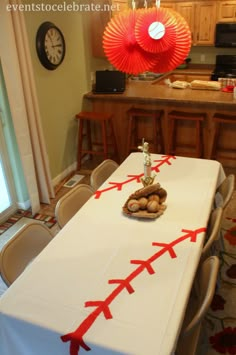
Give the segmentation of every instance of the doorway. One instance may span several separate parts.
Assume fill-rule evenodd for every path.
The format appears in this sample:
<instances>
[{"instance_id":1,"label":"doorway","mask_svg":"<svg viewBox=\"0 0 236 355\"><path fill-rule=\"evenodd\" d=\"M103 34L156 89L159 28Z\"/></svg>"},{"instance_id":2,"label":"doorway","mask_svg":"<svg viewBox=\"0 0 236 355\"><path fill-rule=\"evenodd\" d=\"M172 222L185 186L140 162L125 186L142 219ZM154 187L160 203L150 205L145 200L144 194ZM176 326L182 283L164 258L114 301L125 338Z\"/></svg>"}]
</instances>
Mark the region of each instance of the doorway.
<instances>
[{"instance_id":1,"label":"doorway","mask_svg":"<svg viewBox=\"0 0 236 355\"><path fill-rule=\"evenodd\" d=\"M0 107L0 192L1 190L0 199L0 223L4 222L5 220L17 210L16 195L14 185L12 172L9 163L9 158L5 140L3 126L4 128L4 124L3 113Z\"/></svg>"}]
</instances>

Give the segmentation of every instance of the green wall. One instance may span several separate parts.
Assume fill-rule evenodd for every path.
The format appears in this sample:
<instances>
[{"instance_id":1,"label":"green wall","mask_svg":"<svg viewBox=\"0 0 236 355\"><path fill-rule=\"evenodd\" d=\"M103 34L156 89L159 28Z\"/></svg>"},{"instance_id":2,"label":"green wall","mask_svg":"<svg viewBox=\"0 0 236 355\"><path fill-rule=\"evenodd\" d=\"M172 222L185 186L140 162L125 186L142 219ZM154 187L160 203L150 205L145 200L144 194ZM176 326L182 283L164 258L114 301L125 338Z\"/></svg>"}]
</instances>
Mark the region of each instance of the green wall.
<instances>
[{"instance_id":1,"label":"green wall","mask_svg":"<svg viewBox=\"0 0 236 355\"><path fill-rule=\"evenodd\" d=\"M54 178L59 175L76 161L77 131L77 123L75 120L75 114L81 110L83 105L83 94L90 90L90 63L89 42L87 36L90 36L87 32L89 13L79 12L45 12L32 12L24 12L30 47L38 97L42 121L43 130L45 138L52 178ZM66 54L63 63L55 70L51 71L44 68L38 59L35 47L35 40L37 31L40 24L45 21L50 21L60 28L64 35L66 46ZM47 4L61 3L61 1L51 0L47 0ZM24 4L32 3L32 1L24 0Z\"/></svg>"}]
</instances>

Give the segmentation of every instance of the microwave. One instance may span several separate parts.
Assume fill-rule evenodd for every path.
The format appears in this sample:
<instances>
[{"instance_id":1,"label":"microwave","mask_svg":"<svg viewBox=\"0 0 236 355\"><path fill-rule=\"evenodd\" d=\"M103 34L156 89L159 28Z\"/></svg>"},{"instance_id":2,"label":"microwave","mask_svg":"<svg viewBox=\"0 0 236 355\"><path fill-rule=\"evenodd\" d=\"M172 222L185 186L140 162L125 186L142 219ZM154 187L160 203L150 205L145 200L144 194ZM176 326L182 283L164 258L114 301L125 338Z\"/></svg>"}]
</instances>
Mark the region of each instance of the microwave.
<instances>
[{"instance_id":1,"label":"microwave","mask_svg":"<svg viewBox=\"0 0 236 355\"><path fill-rule=\"evenodd\" d=\"M216 24L215 39L215 47L227 47L229 48L236 47L236 22L232 22L230 23L218 23Z\"/></svg>"}]
</instances>

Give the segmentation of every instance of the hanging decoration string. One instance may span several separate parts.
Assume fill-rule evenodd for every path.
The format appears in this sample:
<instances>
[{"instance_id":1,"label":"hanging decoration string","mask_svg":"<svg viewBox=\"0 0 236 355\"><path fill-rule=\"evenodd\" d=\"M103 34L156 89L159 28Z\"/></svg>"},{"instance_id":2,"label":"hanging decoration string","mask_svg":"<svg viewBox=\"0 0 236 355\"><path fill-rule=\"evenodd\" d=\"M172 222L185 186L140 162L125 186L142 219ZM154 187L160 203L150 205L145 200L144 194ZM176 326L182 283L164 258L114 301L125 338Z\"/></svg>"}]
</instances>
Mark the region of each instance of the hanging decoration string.
<instances>
[{"instance_id":1,"label":"hanging decoration string","mask_svg":"<svg viewBox=\"0 0 236 355\"><path fill-rule=\"evenodd\" d=\"M135 0L132 0L132 9L135 10L136 9L136 5Z\"/></svg>"},{"instance_id":2,"label":"hanging decoration string","mask_svg":"<svg viewBox=\"0 0 236 355\"><path fill-rule=\"evenodd\" d=\"M161 1L160 0L156 0L156 7L159 8L160 8L160 3Z\"/></svg>"}]
</instances>

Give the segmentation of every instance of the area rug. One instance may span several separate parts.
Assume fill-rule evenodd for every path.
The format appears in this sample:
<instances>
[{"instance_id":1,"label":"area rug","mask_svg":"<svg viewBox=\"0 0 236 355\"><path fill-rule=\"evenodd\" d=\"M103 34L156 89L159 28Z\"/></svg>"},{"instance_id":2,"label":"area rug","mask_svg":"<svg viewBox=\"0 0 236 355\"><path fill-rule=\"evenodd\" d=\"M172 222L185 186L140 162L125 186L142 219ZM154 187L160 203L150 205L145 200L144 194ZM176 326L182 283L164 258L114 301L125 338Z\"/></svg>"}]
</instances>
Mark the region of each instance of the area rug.
<instances>
[{"instance_id":1,"label":"area rug","mask_svg":"<svg viewBox=\"0 0 236 355\"><path fill-rule=\"evenodd\" d=\"M221 236L221 240L219 252L220 262L220 268L218 281L213 301L205 319L203 324L205 335L206 346L207 352L200 352L200 354L214 355L221 354L236 354L236 192L235 192L229 206L226 210L222 225Z\"/></svg>"},{"instance_id":2,"label":"area rug","mask_svg":"<svg viewBox=\"0 0 236 355\"><path fill-rule=\"evenodd\" d=\"M55 218L55 217L50 216L37 213L33 215L32 214L30 211L20 210L19 210L5 222L0 225L0 235L4 233L18 221L23 217L27 217L28 218L33 219L44 222L44 223L47 227L52 228L57 222Z\"/></svg>"}]
</instances>

